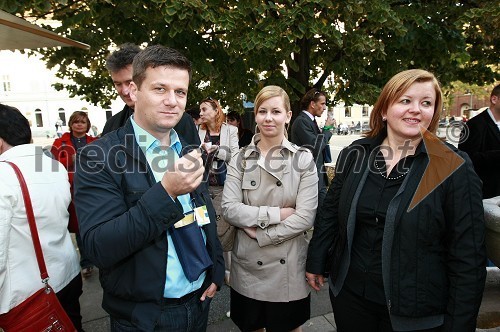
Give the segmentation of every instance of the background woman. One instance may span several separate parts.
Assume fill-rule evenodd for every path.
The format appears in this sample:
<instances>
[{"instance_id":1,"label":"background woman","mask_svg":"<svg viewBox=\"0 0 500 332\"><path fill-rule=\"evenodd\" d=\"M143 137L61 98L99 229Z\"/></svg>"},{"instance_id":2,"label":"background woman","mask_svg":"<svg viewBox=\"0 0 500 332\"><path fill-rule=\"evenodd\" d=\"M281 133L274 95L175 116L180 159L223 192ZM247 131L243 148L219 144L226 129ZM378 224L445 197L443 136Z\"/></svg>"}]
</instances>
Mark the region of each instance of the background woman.
<instances>
[{"instance_id":1,"label":"background woman","mask_svg":"<svg viewBox=\"0 0 500 332\"><path fill-rule=\"evenodd\" d=\"M55 161L44 154L42 149L31 144L31 132L28 120L15 108L0 104L0 315L8 312L39 290L43 286L33 244L20 184L11 166L3 161L9 161L17 165L21 171L28 187L40 241L48 274L50 278L49 283L56 293L62 306L78 331L82 331L79 298L82 293L82 279L79 271L77 254L68 231L68 208L71 198L67 171Z\"/></svg>"},{"instance_id":2,"label":"background woman","mask_svg":"<svg viewBox=\"0 0 500 332\"><path fill-rule=\"evenodd\" d=\"M70 117L68 124L70 131L65 133L59 138L55 140L51 149L51 152L55 159L64 165L68 172L72 196L73 194L73 179L75 167L74 162L77 150L89 143L97 139L98 138L87 135L87 134L91 127L91 124L87 113L82 111L75 111ZM80 265L82 269L82 274L84 278L91 276L93 269L93 265L86 257L82 247L79 232L75 230L76 239L80 254ZM70 225L78 225L75 208L72 201L68 209L70 214Z\"/></svg>"},{"instance_id":3,"label":"background woman","mask_svg":"<svg viewBox=\"0 0 500 332\"><path fill-rule=\"evenodd\" d=\"M222 219L221 206L222 191L226 177L226 168L233 155L237 154L238 148L238 131L236 127L229 125L225 122L225 116L218 101L209 97L200 102L200 118L202 123L199 127L199 138L208 154L207 159L207 170L209 189L218 220ZM225 266L226 270L225 275L225 282L229 285L230 256L226 247L224 251ZM226 231L224 221L218 221L218 231L220 237Z\"/></svg>"},{"instance_id":4,"label":"background woman","mask_svg":"<svg viewBox=\"0 0 500 332\"><path fill-rule=\"evenodd\" d=\"M286 137L286 125L290 122L291 114L289 98L285 91L277 86L269 86L262 89L256 97L254 110L257 127L260 133L255 135L252 142L237 155L230 163L222 200L223 215L227 222L238 228L232 253L231 276L231 318L242 331L292 331L299 331L310 315L310 296L308 287L304 277L307 242L305 232L312 227L317 205L318 179L312 154L307 149L303 149L289 142Z\"/></svg>"},{"instance_id":5,"label":"background woman","mask_svg":"<svg viewBox=\"0 0 500 332\"><path fill-rule=\"evenodd\" d=\"M230 111L227 116L227 120L228 124L235 126L238 128L238 135L239 141L238 143L240 148L246 146L251 142L253 135L252 131L248 129L244 128L243 123L241 117L241 115L235 111Z\"/></svg>"},{"instance_id":6,"label":"background woman","mask_svg":"<svg viewBox=\"0 0 500 332\"><path fill-rule=\"evenodd\" d=\"M451 145L442 143L435 135L442 106L442 92L434 75L424 70L414 69L401 72L390 79L383 89L371 113L370 124L371 129L364 138L354 142L340 153L336 166L336 175L325 199L321 215L316 222L308 253L306 276L311 287L317 290L324 283L323 273L329 272L330 296L338 331L474 331L486 276L485 261L483 210L481 198L481 184L468 157ZM330 247L332 255L327 255ZM325 268L325 263L332 268Z\"/></svg>"}]
</instances>

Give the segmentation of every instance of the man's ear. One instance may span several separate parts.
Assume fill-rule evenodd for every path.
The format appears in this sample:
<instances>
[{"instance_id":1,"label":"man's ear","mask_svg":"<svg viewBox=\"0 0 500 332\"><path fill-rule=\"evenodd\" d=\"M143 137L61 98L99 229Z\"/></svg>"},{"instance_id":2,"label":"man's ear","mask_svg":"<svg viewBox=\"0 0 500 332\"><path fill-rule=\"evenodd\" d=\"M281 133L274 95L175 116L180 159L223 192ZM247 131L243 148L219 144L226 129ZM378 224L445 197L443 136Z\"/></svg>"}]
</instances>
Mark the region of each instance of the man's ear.
<instances>
[{"instance_id":1,"label":"man's ear","mask_svg":"<svg viewBox=\"0 0 500 332\"><path fill-rule=\"evenodd\" d=\"M136 84L132 81L130 84L130 90L129 94L132 101L136 102L137 100L137 91L139 90Z\"/></svg>"},{"instance_id":2,"label":"man's ear","mask_svg":"<svg viewBox=\"0 0 500 332\"><path fill-rule=\"evenodd\" d=\"M315 107L315 103L314 100L310 101L309 107L310 106L313 110Z\"/></svg>"}]
</instances>

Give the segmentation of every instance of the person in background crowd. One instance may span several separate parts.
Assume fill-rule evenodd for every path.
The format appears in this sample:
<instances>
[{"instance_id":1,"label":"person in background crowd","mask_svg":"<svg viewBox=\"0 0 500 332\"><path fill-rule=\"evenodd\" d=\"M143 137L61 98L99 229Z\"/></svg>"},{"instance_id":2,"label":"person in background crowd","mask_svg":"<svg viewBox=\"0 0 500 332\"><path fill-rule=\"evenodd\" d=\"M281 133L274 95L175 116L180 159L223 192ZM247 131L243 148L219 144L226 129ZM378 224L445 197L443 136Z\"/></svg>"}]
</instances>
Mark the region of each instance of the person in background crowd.
<instances>
[{"instance_id":1,"label":"person in background crowd","mask_svg":"<svg viewBox=\"0 0 500 332\"><path fill-rule=\"evenodd\" d=\"M461 150L467 153L473 162L475 170L481 179L483 184L483 199L500 196L500 97L500 85L496 85L493 89L490 96L490 104L489 108L478 115L469 120L463 129L458 147Z\"/></svg>"},{"instance_id":2,"label":"person in background crowd","mask_svg":"<svg viewBox=\"0 0 500 332\"><path fill-rule=\"evenodd\" d=\"M56 130L56 134L59 139L62 136L63 132L63 122L59 117L55 124Z\"/></svg>"},{"instance_id":3,"label":"person in background crowd","mask_svg":"<svg viewBox=\"0 0 500 332\"><path fill-rule=\"evenodd\" d=\"M87 135L91 125L90 120L87 113L82 111L75 111L70 117L68 124L70 131L65 133L59 138L56 139L52 145L51 152L54 158L64 165L68 172L72 196L73 194L73 180L75 168L74 162L77 150L87 144L92 142L98 138ZM82 271L82 276L85 278L91 277L94 267L91 261L87 258L83 249L79 232L75 228L70 231L75 231L76 239L80 254L80 264ZM71 202L68 209L70 214L70 225L74 226L78 224L75 208L73 202Z\"/></svg>"},{"instance_id":4,"label":"person in background crowd","mask_svg":"<svg viewBox=\"0 0 500 332\"><path fill-rule=\"evenodd\" d=\"M186 111L192 118L194 123L197 128L202 124L202 120L200 116L200 110L198 105L196 105Z\"/></svg>"},{"instance_id":5,"label":"person in background crowd","mask_svg":"<svg viewBox=\"0 0 500 332\"><path fill-rule=\"evenodd\" d=\"M310 317L310 291L304 278L305 268L305 252L309 243L305 232L313 226L317 205L318 179L312 153L289 142L286 137L286 125L291 121L291 111L289 97L283 89L277 86L266 86L256 96L254 109L258 132L249 145L243 149L231 160L223 193L222 206L224 218L237 229L232 255L231 276L231 318L241 331L301 331L301 327Z\"/></svg>"},{"instance_id":6,"label":"person in background crowd","mask_svg":"<svg viewBox=\"0 0 500 332\"><path fill-rule=\"evenodd\" d=\"M103 136L112 131L124 126L129 117L133 114L135 102L130 98L130 92L133 72L132 67L133 59L141 50L139 46L129 43L125 43L119 47L119 49L110 54L106 60L106 66L109 72L115 88L120 97L125 103L123 110L108 119L101 134ZM186 140L189 145L194 145L199 146L200 142L196 133L196 129L189 115L184 112L181 119L174 129Z\"/></svg>"},{"instance_id":7,"label":"person in background crowd","mask_svg":"<svg viewBox=\"0 0 500 332\"><path fill-rule=\"evenodd\" d=\"M8 312L39 290L43 285L40 280L40 273L33 244L22 193L18 179L12 167L3 161L8 161L16 164L23 174L29 191L41 246L50 279L50 284L56 293L62 306L78 331L82 331L79 297L82 293L82 283L77 254L68 231L68 206L71 200L70 187L67 171L56 161L45 155L41 147L30 144L32 138L29 122L16 108L0 104L0 315Z\"/></svg>"},{"instance_id":8,"label":"person in background crowd","mask_svg":"<svg viewBox=\"0 0 500 332\"><path fill-rule=\"evenodd\" d=\"M140 52L133 60L133 80L130 86L130 95L136 109L124 126L108 134L78 151L75 176L75 200L82 239L87 254L100 270L100 279L103 290L103 308L110 314L111 331L172 331L201 332L206 330L211 299L224 280L224 265L222 251L216 232L215 214L206 186L200 185L203 178L204 168L199 148L189 151L189 146L173 129L184 113L191 74L191 62L176 50L158 45L151 45ZM193 241L186 243L185 230Z\"/></svg>"},{"instance_id":9,"label":"person in background crowd","mask_svg":"<svg viewBox=\"0 0 500 332\"><path fill-rule=\"evenodd\" d=\"M239 143L239 148L246 146L251 142L253 135L252 131L248 129L244 128L243 123L241 116L238 112L234 111L230 111L227 115L227 120L228 124L232 125L238 128L238 139L239 137L238 145Z\"/></svg>"},{"instance_id":10,"label":"person in background crowd","mask_svg":"<svg viewBox=\"0 0 500 332\"><path fill-rule=\"evenodd\" d=\"M435 136L442 107L442 94L438 81L432 73L417 68L401 72L392 77L384 87L370 115L370 128L365 137L354 142L342 151L337 162L333 182L325 199L324 211L316 222L308 252L306 277L311 287L318 291L323 284L325 271L329 273L330 298L338 331L475 331L486 275L484 237L485 232L480 182L467 155L451 145L443 143Z\"/></svg>"},{"instance_id":11,"label":"person in background crowd","mask_svg":"<svg viewBox=\"0 0 500 332\"><path fill-rule=\"evenodd\" d=\"M223 187L225 182L227 165L238 150L238 131L236 127L228 125L225 121L225 116L218 101L209 97L200 101L200 116L202 124L199 126L198 131L199 138L203 145L207 153L207 182L209 186L209 190L218 220L222 219L221 206L221 202ZM225 283L230 284L230 252L224 251L224 257L226 269L225 274Z\"/></svg>"},{"instance_id":12,"label":"person in background crowd","mask_svg":"<svg viewBox=\"0 0 500 332\"><path fill-rule=\"evenodd\" d=\"M328 160L329 152L329 141L332 135L331 131L333 123L333 118L327 118L324 128L320 129L315 119L316 116L321 116L326 109L326 96L324 92L313 88L304 95L300 102L302 111L293 122L291 129L291 142L300 146L304 146L308 148L312 151L317 167L317 172L319 180L318 185L319 190L318 203L318 210L322 210L321 206L327 191L328 183L327 173L324 167L325 162L331 162Z\"/></svg>"}]
</instances>

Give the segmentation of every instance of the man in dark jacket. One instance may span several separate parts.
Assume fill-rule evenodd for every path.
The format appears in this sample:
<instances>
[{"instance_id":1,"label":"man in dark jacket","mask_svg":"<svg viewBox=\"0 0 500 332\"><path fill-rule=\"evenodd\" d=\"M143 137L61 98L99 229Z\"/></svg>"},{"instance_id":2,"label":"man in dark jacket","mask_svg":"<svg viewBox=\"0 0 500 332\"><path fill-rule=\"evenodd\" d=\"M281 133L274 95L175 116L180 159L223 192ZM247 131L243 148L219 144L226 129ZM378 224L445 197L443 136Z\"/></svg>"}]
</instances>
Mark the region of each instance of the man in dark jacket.
<instances>
[{"instance_id":1,"label":"man in dark jacket","mask_svg":"<svg viewBox=\"0 0 500 332\"><path fill-rule=\"evenodd\" d=\"M100 279L103 290L103 307L110 315L111 331L137 330L150 331L206 331L210 302L224 278L224 265L221 246L217 236L215 213L206 187L201 183L204 171L200 149L186 150L186 143L173 129L184 112L191 73L190 61L175 50L157 45L147 47L136 56L133 63L133 81L130 85L130 96L135 105L135 110L124 126L78 151L75 179L75 201L84 248L89 257L100 270Z\"/></svg>"},{"instance_id":2,"label":"man in dark jacket","mask_svg":"<svg viewBox=\"0 0 500 332\"><path fill-rule=\"evenodd\" d=\"M301 107L303 110L293 122L291 130L291 142L301 146L307 147L312 151L317 167L317 172L319 179L318 184L319 188L318 201L318 210L319 210L326 195L328 184L328 179L326 171L324 168L324 162L329 162L332 160L325 160L330 157L329 148L329 141L332 135L330 131L333 123L333 119L327 118L324 129L320 129L315 119L316 116L321 116L326 108L326 96L323 92L313 88L305 94L301 101Z\"/></svg>"},{"instance_id":3,"label":"man in dark jacket","mask_svg":"<svg viewBox=\"0 0 500 332\"><path fill-rule=\"evenodd\" d=\"M500 85L496 85L492 91L490 97L490 104L489 108L467 122L462 132L460 141L458 148L469 155L474 165L475 170L483 182L483 199L500 196L500 97Z\"/></svg>"},{"instance_id":4,"label":"man in dark jacket","mask_svg":"<svg viewBox=\"0 0 500 332\"><path fill-rule=\"evenodd\" d=\"M125 43L117 50L108 56L106 60L106 66L109 72L116 90L120 97L125 103L123 110L108 119L102 131L102 136L123 126L134 111L134 102L130 97L130 85L132 81L132 63L134 58L141 50L138 46L130 43ZM200 145L200 141L197 132L196 128L188 114L184 113L181 119L174 129L186 140L189 145Z\"/></svg>"}]
</instances>

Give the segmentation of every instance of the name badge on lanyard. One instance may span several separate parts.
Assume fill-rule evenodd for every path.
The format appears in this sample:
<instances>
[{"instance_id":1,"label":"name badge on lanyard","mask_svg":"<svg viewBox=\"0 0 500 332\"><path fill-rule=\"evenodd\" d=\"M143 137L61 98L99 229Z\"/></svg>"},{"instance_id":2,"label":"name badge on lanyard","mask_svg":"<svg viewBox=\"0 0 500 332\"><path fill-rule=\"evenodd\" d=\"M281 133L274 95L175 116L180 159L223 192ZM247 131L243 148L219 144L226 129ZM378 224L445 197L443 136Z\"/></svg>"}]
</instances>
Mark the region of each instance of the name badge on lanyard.
<instances>
[{"instance_id":1,"label":"name badge on lanyard","mask_svg":"<svg viewBox=\"0 0 500 332\"><path fill-rule=\"evenodd\" d=\"M205 205L198 207L194 208L194 216L199 226L203 226L209 224L210 222L210 220L208 212L206 205Z\"/></svg>"}]
</instances>

